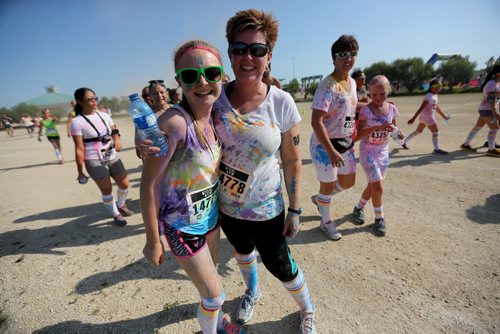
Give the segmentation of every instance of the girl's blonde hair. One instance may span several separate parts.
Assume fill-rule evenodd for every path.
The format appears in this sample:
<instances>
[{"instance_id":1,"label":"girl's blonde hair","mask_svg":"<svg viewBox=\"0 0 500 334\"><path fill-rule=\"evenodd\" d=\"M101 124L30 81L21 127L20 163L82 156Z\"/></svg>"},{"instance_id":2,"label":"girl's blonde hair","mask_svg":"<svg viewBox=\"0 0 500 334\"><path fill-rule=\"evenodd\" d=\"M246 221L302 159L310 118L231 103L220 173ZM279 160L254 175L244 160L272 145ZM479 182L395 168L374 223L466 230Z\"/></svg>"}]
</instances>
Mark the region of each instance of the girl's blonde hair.
<instances>
[{"instance_id":1,"label":"girl's blonde hair","mask_svg":"<svg viewBox=\"0 0 500 334\"><path fill-rule=\"evenodd\" d=\"M389 94L391 93L391 87L390 83L388 79L385 75L377 75L373 77L368 84L368 86L369 88L373 86L383 86L386 90L388 95Z\"/></svg>"}]
</instances>

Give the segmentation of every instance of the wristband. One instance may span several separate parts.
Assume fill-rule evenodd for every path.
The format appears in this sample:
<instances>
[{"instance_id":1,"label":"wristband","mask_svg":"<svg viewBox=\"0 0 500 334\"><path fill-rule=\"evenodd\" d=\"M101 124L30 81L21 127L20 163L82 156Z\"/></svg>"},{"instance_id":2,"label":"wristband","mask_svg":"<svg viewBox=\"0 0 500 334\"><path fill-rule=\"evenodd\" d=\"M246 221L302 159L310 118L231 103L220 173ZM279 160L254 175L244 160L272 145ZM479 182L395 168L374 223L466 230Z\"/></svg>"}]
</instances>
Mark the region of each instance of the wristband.
<instances>
[{"instance_id":1,"label":"wristband","mask_svg":"<svg viewBox=\"0 0 500 334\"><path fill-rule=\"evenodd\" d=\"M294 209L293 209L289 207L287 211L292 214L300 216L302 214L303 210L302 208Z\"/></svg>"},{"instance_id":2,"label":"wristband","mask_svg":"<svg viewBox=\"0 0 500 334\"><path fill-rule=\"evenodd\" d=\"M118 129L114 129L111 131L111 135L116 135L121 136Z\"/></svg>"}]
</instances>

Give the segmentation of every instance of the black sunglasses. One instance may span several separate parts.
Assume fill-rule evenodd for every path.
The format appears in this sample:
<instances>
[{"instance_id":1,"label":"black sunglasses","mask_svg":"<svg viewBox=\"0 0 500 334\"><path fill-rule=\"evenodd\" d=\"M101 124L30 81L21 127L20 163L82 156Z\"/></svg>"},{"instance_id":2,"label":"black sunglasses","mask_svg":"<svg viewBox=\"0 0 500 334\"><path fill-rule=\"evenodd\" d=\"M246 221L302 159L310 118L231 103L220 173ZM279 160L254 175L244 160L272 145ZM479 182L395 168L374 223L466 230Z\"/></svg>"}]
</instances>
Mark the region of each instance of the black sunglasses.
<instances>
[{"instance_id":1,"label":"black sunglasses","mask_svg":"<svg viewBox=\"0 0 500 334\"><path fill-rule=\"evenodd\" d=\"M229 51L234 55L243 56L241 55L246 55L249 50L250 54L255 57L262 57L266 55L269 51L269 47L265 44L261 43L255 43L247 44L243 42L232 42L229 46Z\"/></svg>"}]
</instances>

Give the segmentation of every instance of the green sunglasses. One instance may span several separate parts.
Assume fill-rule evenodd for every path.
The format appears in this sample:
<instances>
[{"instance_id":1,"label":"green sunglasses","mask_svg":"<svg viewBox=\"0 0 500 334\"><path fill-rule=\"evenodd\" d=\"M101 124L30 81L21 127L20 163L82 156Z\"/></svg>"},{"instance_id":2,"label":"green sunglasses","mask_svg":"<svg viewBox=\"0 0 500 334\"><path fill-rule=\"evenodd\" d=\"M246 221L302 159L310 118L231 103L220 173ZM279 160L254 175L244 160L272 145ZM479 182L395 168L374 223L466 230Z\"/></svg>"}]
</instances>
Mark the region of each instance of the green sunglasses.
<instances>
[{"instance_id":1,"label":"green sunglasses","mask_svg":"<svg viewBox=\"0 0 500 334\"><path fill-rule=\"evenodd\" d=\"M210 67L194 68L185 68L176 70L176 74L180 79L181 82L186 85L192 85L197 83L201 73L207 81L212 83L221 81L223 76L224 71L222 66L208 66Z\"/></svg>"}]
</instances>

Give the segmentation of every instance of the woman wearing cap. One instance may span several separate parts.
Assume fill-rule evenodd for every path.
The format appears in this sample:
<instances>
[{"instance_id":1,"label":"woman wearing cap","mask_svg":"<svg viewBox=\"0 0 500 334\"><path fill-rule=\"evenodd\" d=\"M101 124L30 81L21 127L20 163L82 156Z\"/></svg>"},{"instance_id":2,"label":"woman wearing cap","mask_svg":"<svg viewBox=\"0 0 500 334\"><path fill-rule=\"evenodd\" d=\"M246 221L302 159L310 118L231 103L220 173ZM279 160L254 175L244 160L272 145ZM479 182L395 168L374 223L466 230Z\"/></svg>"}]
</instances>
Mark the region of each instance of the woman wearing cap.
<instances>
[{"instance_id":1,"label":"woman wearing cap","mask_svg":"<svg viewBox=\"0 0 500 334\"><path fill-rule=\"evenodd\" d=\"M93 90L86 88L78 88L74 94L76 103L75 108L76 116L72 119L70 129L75 145L75 158L78 175L77 179L82 184L87 183L87 178L83 171L84 164L88 173L100 189L104 206L113 218L116 225L124 227L127 223L123 216L129 216L134 213L126 207L125 201L127 197L129 182L126 170L122 162L116 155L116 151L120 151L122 147L119 132L110 116L106 113L97 111L97 103L98 99ZM113 196L111 178L115 181L118 187L117 194L117 201L115 202Z\"/></svg>"},{"instance_id":2,"label":"woman wearing cap","mask_svg":"<svg viewBox=\"0 0 500 334\"><path fill-rule=\"evenodd\" d=\"M38 140L41 141L41 137L44 129L45 129L46 136L47 138L54 148L56 156L60 164L64 164L64 159L61 151L60 138L58 130L56 128L56 122L59 120L58 117L51 115L50 110L45 108L42 112L42 120L40 125L39 130Z\"/></svg>"}]
</instances>

